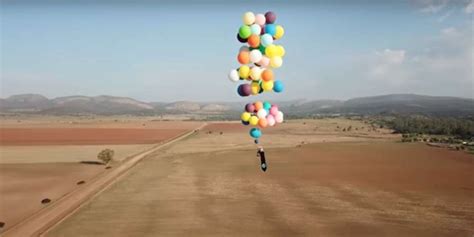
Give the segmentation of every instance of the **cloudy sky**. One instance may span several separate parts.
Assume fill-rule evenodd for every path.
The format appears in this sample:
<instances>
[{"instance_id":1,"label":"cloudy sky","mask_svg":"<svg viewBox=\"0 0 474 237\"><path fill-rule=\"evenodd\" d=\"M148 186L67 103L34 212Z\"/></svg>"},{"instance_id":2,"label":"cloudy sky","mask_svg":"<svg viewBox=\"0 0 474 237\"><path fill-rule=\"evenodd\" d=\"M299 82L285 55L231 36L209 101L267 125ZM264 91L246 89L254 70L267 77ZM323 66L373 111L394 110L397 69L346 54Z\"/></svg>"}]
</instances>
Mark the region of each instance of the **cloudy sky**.
<instances>
[{"instance_id":1,"label":"cloudy sky","mask_svg":"<svg viewBox=\"0 0 474 237\"><path fill-rule=\"evenodd\" d=\"M474 4L473 0L353 1L235 1L225 4L215 1L171 1L165 2L143 1L77 1L73 4L65 4L60 1L6 1L1 2L1 97L22 93L39 93L49 97L72 95L106 95L127 96L147 101L195 100L200 101L239 101L235 84L229 81L226 76L230 70L239 66L236 57L240 44L234 36L242 23L241 16L246 11L261 13L272 9L277 15L277 23L285 26L285 37L279 41L286 50L283 66L275 71L276 77L285 83L286 92L275 95L264 95L263 99L342 99L391 93L412 93L474 98L473 59L473 22Z\"/></svg>"}]
</instances>

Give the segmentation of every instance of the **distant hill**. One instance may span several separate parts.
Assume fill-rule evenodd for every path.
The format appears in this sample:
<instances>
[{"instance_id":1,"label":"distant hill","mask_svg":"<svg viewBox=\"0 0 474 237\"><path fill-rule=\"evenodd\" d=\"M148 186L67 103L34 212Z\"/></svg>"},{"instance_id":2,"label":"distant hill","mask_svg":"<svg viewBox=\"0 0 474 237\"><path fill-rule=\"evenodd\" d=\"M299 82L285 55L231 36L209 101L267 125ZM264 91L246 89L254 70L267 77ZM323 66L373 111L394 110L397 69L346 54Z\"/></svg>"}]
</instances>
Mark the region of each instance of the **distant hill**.
<instances>
[{"instance_id":1,"label":"distant hill","mask_svg":"<svg viewBox=\"0 0 474 237\"><path fill-rule=\"evenodd\" d=\"M169 103L163 102L143 102L128 97L102 96L91 97L87 96L69 96L50 99L38 94L23 94L0 99L0 112L15 113L30 113L63 115L68 114L94 114L101 115L124 114L146 115L161 114L187 114L212 115L233 116L241 111L245 103L241 102L204 102L182 101ZM286 114L299 117L310 116L321 114L349 114L370 115L383 114L388 115L395 114L417 114L439 116L474 116L474 100L465 98L429 96L410 94L391 94L378 96L354 98L345 101L339 100L304 100L282 101L276 102Z\"/></svg>"}]
</instances>

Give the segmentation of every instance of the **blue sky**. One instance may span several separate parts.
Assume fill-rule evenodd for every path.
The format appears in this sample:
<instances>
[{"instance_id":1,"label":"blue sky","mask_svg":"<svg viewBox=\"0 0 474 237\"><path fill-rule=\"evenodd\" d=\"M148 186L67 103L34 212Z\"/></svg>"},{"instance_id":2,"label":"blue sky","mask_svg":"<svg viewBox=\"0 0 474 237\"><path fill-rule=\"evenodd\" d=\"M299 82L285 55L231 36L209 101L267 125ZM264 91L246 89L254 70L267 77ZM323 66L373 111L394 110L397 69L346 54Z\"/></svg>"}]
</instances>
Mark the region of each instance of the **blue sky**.
<instances>
[{"instance_id":1,"label":"blue sky","mask_svg":"<svg viewBox=\"0 0 474 237\"><path fill-rule=\"evenodd\" d=\"M216 101L237 101L241 98L235 93L237 85L227 79L228 71L239 66L236 56L241 44L234 38L241 23L241 15L247 11L262 13L272 9L277 15L277 23L285 27L285 35L278 43L283 45L287 51L282 68L275 70L276 78L285 82L286 90L280 94L265 93L261 99L342 99L391 93L412 93L468 97L474 97L474 86L472 70L473 40L473 1L425 0L403 1L366 1L251 1L225 3L217 1L122 2L102 1L79 1L73 4L67 4L56 1L31 2L23 1L2 1L1 18L1 97L22 93L39 93L49 97L72 95L106 95L127 96L146 101L174 101L179 100Z\"/></svg>"}]
</instances>

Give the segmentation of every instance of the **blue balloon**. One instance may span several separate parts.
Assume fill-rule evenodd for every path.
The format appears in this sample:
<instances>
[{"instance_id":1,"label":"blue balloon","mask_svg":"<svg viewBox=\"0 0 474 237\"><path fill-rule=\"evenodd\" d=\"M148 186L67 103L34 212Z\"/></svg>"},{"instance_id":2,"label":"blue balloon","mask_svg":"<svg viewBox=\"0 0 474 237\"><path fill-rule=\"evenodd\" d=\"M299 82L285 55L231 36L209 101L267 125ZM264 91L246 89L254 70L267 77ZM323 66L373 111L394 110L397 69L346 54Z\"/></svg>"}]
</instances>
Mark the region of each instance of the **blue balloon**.
<instances>
[{"instance_id":1,"label":"blue balloon","mask_svg":"<svg viewBox=\"0 0 474 237\"><path fill-rule=\"evenodd\" d=\"M256 128L252 128L249 133L251 137L256 138L254 139L259 139L257 138L261 137L262 133L260 129Z\"/></svg>"},{"instance_id":2,"label":"blue balloon","mask_svg":"<svg viewBox=\"0 0 474 237\"><path fill-rule=\"evenodd\" d=\"M249 125L249 123L250 122L246 121L241 120L242 124L245 125Z\"/></svg>"},{"instance_id":3,"label":"blue balloon","mask_svg":"<svg viewBox=\"0 0 474 237\"><path fill-rule=\"evenodd\" d=\"M276 25L274 24L266 24L265 27L265 32L266 34L270 34L271 36L275 36L276 32Z\"/></svg>"},{"instance_id":4,"label":"blue balloon","mask_svg":"<svg viewBox=\"0 0 474 237\"><path fill-rule=\"evenodd\" d=\"M264 102L263 103L263 108L268 111L269 111L272 105L270 105L272 104L266 101Z\"/></svg>"},{"instance_id":5,"label":"blue balloon","mask_svg":"<svg viewBox=\"0 0 474 237\"><path fill-rule=\"evenodd\" d=\"M276 80L275 82L274 80L274 84L273 88L274 92L277 92L278 93L283 91L284 90L284 86L282 82L280 80Z\"/></svg>"}]
</instances>

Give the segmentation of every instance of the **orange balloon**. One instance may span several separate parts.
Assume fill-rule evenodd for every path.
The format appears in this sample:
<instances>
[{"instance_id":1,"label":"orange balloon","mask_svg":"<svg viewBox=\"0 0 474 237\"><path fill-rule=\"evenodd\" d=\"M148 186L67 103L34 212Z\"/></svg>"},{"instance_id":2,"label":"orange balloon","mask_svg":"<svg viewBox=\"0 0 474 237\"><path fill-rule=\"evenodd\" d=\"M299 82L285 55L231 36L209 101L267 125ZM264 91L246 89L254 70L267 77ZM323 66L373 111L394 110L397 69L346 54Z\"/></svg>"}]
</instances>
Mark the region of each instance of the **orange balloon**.
<instances>
[{"instance_id":1,"label":"orange balloon","mask_svg":"<svg viewBox=\"0 0 474 237\"><path fill-rule=\"evenodd\" d=\"M273 73L270 69L266 69L262 72L261 76L262 80L266 81L270 81L274 79L274 77Z\"/></svg>"},{"instance_id":2,"label":"orange balloon","mask_svg":"<svg viewBox=\"0 0 474 237\"><path fill-rule=\"evenodd\" d=\"M250 47L254 48L258 48L260 44L260 37L256 35L255 36L254 34L250 36L247 40Z\"/></svg>"},{"instance_id":3,"label":"orange balloon","mask_svg":"<svg viewBox=\"0 0 474 237\"><path fill-rule=\"evenodd\" d=\"M241 51L240 53L239 51L238 57L239 58L237 58L240 64L246 64L250 63L250 53L247 51Z\"/></svg>"},{"instance_id":4,"label":"orange balloon","mask_svg":"<svg viewBox=\"0 0 474 237\"><path fill-rule=\"evenodd\" d=\"M262 128L263 128L267 127L268 123L266 119L267 118L259 118L258 125Z\"/></svg>"},{"instance_id":5,"label":"orange balloon","mask_svg":"<svg viewBox=\"0 0 474 237\"><path fill-rule=\"evenodd\" d=\"M254 104L256 111L257 111L263 108L263 103L259 101L255 102Z\"/></svg>"}]
</instances>

